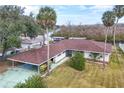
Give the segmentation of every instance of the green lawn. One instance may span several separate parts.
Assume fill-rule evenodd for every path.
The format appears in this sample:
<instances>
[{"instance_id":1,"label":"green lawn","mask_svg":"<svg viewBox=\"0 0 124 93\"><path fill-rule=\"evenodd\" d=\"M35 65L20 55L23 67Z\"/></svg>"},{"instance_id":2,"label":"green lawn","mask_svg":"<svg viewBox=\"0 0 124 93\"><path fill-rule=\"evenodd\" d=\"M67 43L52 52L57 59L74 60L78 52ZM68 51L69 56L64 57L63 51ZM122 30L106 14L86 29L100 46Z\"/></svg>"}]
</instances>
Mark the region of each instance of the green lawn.
<instances>
[{"instance_id":1,"label":"green lawn","mask_svg":"<svg viewBox=\"0 0 124 93\"><path fill-rule=\"evenodd\" d=\"M105 87L109 88L118 87L124 87L124 66L123 62L124 58L124 54L121 53L121 51L118 52L121 54L118 54L119 58L119 63L112 60L116 60L115 54L113 51L110 63L109 63L103 71L102 66L103 65L98 64L86 63L86 69L83 71L78 71L70 67L65 63L58 67L46 78L44 79L47 81L48 87L79 87L89 88L100 87Z\"/></svg>"}]
</instances>

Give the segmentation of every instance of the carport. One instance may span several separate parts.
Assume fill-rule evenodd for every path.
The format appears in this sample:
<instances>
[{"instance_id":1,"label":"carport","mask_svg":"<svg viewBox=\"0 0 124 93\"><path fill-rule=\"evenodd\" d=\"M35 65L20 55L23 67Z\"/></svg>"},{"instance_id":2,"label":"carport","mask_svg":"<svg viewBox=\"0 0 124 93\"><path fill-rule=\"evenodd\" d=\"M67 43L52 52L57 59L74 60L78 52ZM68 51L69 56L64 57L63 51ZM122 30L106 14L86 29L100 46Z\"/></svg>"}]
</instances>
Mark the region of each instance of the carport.
<instances>
[{"instance_id":1,"label":"carport","mask_svg":"<svg viewBox=\"0 0 124 93\"><path fill-rule=\"evenodd\" d=\"M37 71L39 75L40 73L40 64L34 64L36 63L22 61L9 58L7 60L11 61L12 63L12 67L14 68L15 67L15 63L21 63L29 65L36 66L37 67Z\"/></svg>"}]
</instances>

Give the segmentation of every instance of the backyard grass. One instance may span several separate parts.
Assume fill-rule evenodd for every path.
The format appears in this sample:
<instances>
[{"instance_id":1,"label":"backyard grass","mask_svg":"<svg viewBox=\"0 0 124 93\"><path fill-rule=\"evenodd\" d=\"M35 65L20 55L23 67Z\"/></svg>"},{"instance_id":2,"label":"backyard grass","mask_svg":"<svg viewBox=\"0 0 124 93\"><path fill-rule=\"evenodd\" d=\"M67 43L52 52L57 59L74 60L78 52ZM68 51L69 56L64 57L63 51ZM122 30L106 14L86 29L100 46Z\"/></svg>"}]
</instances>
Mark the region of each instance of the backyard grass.
<instances>
[{"instance_id":1,"label":"backyard grass","mask_svg":"<svg viewBox=\"0 0 124 93\"><path fill-rule=\"evenodd\" d=\"M101 87L106 88L120 88L124 87L124 53L123 55L122 51L118 50L119 62L115 61L117 57L115 57L115 53L114 50L111 56L110 61L108 65L106 65L105 69L102 69L102 65L100 64L86 63L86 69L83 71L78 71L68 66L67 63L65 63L58 67L48 76L45 79L48 85L48 87L55 87L53 88L62 87L66 88L71 87L81 88L79 87L86 88L97 88Z\"/></svg>"}]
</instances>

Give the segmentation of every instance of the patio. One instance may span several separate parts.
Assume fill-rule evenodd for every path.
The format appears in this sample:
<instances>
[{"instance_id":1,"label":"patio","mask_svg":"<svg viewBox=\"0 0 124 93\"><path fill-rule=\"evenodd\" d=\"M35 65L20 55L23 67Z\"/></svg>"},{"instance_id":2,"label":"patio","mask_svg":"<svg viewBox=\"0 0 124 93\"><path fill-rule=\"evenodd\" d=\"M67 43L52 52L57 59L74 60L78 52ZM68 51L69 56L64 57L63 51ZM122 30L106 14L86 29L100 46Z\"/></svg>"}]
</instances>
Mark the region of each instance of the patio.
<instances>
[{"instance_id":1,"label":"patio","mask_svg":"<svg viewBox=\"0 0 124 93\"><path fill-rule=\"evenodd\" d=\"M8 70L0 74L0 88L11 88L15 86L18 82L24 82L25 80L26 79L31 76L37 74L38 74L37 71L37 67L36 66L28 65L30 64L26 65L28 64L22 64L22 65L14 67L15 68L9 67Z\"/></svg>"}]
</instances>

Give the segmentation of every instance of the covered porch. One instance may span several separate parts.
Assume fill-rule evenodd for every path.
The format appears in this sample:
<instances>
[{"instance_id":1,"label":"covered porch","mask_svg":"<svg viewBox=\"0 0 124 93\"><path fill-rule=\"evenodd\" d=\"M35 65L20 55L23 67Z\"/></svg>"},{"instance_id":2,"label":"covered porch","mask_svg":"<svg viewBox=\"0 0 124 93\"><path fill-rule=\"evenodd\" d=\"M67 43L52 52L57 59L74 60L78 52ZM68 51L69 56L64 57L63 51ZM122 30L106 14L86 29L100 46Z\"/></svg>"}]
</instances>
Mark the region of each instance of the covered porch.
<instances>
[{"instance_id":1,"label":"covered porch","mask_svg":"<svg viewBox=\"0 0 124 93\"><path fill-rule=\"evenodd\" d=\"M11 64L11 68L21 68L26 70L30 70L39 74L40 74L40 64L36 64L29 62L20 61L18 60L8 59L8 60Z\"/></svg>"}]
</instances>

